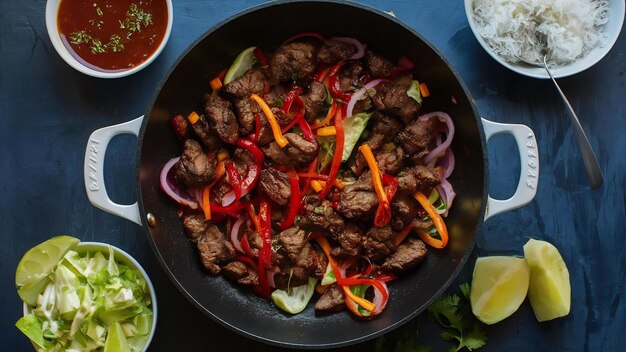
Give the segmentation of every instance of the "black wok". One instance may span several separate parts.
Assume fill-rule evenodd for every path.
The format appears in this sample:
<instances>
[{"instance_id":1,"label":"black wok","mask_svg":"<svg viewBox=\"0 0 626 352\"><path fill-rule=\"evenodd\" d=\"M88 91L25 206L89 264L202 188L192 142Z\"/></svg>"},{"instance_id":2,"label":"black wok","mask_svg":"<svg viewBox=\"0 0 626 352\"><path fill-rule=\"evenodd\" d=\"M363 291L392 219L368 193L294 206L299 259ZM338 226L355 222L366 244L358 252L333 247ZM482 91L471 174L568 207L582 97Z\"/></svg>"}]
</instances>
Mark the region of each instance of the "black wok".
<instances>
[{"instance_id":1,"label":"black wok","mask_svg":"<svg viewBox=\"0 0 626 352\"><path fill-rule=\"evenodd\" d=\"M538 170L534 137L531 130L524 126L495 124L480 118L462 81L439 52L418 34L394 18L371 8L344 2L279 2L253 8L223 22L198 39L179 59L157 89L154 100L144 116L126 123L98 130L90 137L85 160L85 183L90 200L98 207L129 219L143 226L147 238L167 274L184 295L199 309L221 324L256 340L277 345L302 348L330 348L361 342L397 328L421 312L448 287L467 260L486 214L490 215L525 204L534 197L535 176ZM183 236L181 222L177 215L178 206L159 190L159 172L166 161L180 154L180 144L171 131L169 121L174 114L197 110L204 94L209 90L208 80L228 66L241 50L252 45L272 51L287 37L303 31L315 31L327 36L353 36L393 60L406 54L416 63L415 76L428 83L432 94L424 103L423 112L438 110L449 112L456 124L456 135L452 146L457 161L455 170L450 180L458 195L447 222L450 234L450 243L445 250L432 250L420 268L391 284L389 304L382 315L371 321L359 321L346 312L317 317L311 304L303 313L293 316L284 314L269 301L260 299L244 288L238 287L220 277L211 277L202 266L193 244ZM137 154L138 173L138 204L123 206L110 202L100 176L107 142L115 135L122 133L138 134L139 142ZM512 133L519 142L522 165L522 175L516 196L507 201L495 201L488 197L488 162L486 156L486 137L501 132Z\"/></svg>"}]
</instances>

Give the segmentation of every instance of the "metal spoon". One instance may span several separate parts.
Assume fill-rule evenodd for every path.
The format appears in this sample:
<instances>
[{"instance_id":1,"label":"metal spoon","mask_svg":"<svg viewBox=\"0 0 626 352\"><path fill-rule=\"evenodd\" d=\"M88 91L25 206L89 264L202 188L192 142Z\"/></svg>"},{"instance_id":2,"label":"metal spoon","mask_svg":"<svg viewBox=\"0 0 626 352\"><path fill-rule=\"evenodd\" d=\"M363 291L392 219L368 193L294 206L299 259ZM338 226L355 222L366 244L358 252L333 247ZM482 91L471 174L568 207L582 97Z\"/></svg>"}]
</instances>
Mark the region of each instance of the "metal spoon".
<instances>
[{"instance_id":1,"label":"metal spoon","mask_svg":"<svg viewBox=\"0 0 626 352\"><path fill-rule=\"evenodd\" d=\"M544 54L543 59L543 66L547 72L558 91L562 99L569 111L572 123L573 124L578 144L581 151L583 160L590 184L592 188L598 188L603 182L603 175L597 159L594 153L586 135L580 123L578 118L571 105L553 76L547 64L546 60L547 54Z\"/></svg>"},{"instance_id":2,"label":"metal spoon","mask_svg":"<svg viewBox=\"0 0 626 352\"><path fill-rule=\"evenodd\" d=\"M547 39L544 33L536 31L535 34L539 43L543 46L542 52L543 56L543 59L541 63L525 59L521 57L519 59L522 61L534 66L543 67L547 72L558 91L562 99L570 113L569 115L573 124L578 144L581 151L583 160L590 184L592 188L598 188L603 182L603 176L599 164L586 135L580 123L578 118L571 105L558 84L555 79L547 64Z\"/></svg>"}]
</instances>

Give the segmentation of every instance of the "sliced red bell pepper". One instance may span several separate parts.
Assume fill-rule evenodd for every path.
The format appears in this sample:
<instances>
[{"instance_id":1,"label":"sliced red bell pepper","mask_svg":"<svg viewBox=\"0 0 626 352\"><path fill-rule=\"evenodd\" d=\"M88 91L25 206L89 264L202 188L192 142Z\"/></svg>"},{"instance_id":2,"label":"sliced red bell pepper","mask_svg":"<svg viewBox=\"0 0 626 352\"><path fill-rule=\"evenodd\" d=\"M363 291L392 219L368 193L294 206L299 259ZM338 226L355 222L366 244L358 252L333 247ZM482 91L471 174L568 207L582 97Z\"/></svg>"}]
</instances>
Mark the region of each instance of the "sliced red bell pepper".
<instances>
[{"instance_id":1,"label":"sliced red bell pepper","mask_svg":"<svg viewBox=\"0 0 626 352\"><path fill-rule=\"evenodd\" d=\"M293 224L300 209L301 201L301 195L298 176L295 170L291 169L288 173L290 186L291 190L290 198L288 208L288 212L285 218L280 225L280 229L284 230L288 228Z\"/></svg>"},{"instance_id":2,"label":"sliced red bell pepper","mask_svg":"<svg viewBox=\"0 0 626 352\"><path fill-rule=\"evenodd\" d=\"M226 171L230 185L231 185L235 193L236 199L240 199L242 196L242 182L239 174L235 166L233 161L228 161L225 165Z\"/></svg>"},{"instance_id":3,"label":"sliced red bell pepper","mask_svg":"<svg viewBox=\"0 0 626 352\"><path fill-rule=\"evenodd\" d=\"M253 292L258 296L262 298L269 298L271 291L267 278L267 274L265 268L261 255L259 255L258 260L258 264L256 268L259 282L259 286L253 287Z\"/></svg>"},{"instance_id":4,"label":"sliced red bell pepper","mask_svg":"<svg viewBox=\"0 0 626 352\"><path fill-rule=\"evenodd\" d=\"M388 174L383 174L382 178L382 182L385 187L385 192L390 203L392 202L395 195L398 189L399 185L398 179Z\"/></svg>"},{"instance_id":5,"label":"sliced red bell pepper","mask_svg":"<svg viewBox=\"0 0 626 352\"><path fill-rule=\"evenodd\" d=\"M313 79L318 82L320 83L324 81L324 80L327 76L329 72L329 68L327 65L323 64L319 64L316 72Z\"/></svg>"},{"instance_id":6,"label":"sliced red bell pepper","mask_svg":"<svg viewBox=\"0 0 626 352\"><path fill-rule=\"evenodd\" d=\"M351 94L344 93L341 89L340 81L338 77L336 75L332 75L328 77L329 89L332 96L336 98L340 99L345 103L349 102L350 98L351 98Z\"/></svg>"},{"instance_id":7,"label":"sliced red bell pepper","mask_svg":"<svg viewBox=\"0 0 626 352\"><path fill-rule=\"evenodd\" d=\"M336 131L335 142L335 149L327 182L324 188L320 194L320 199L324 199L330 190L333 185L341 165L343 149L344 147L344 140L343 119L342 121L340 110L338 110L334 118L334 123Z\"/></svg>"},{"instance_id":8,"label":"sliced red bell pepper","mask_svg":"<svg viewBox=\"0 0 626 352\"><path fill-rule=\"evenodd\" d=\"M281 108L285 113L289 112L294 101L297 96L298 98L301 93L302 95L302 88L297 85L293 84L290 88L285 95L284 103L283 104Z\"/></svg>"},{"instance_id":9,"label":"sliced red bell pepper","mask_svg":"<svg viewBox=\"0 0 626 352\"><path fill-rule=\"evenodd\" d=\"M210 208L211 212L223 214L233 217L237 217L240 211L248 206L249 202L241 203L238 201L236 201L226 207L211 203Z\"/></svg>"},{"instance_id":10,"label":"sliced red bell pepper","mask_svg":"<svg viewBox=\"0 0 626 352\"><path fill-rule=\"evenodd\" d=\"M256 269L257 266L255 262L249 257L244 256L242 255L238 255L236 258L236 260L244 263L247 264Z\"/></svg>"},{"instance_id":11,"label":"sliced red bell pepper","mask_svg":"<svg viewBox=\"0 0 626 352\"><path fill-rule=\"evenodd\" d=\"M254 144L258 144L259 139L260 135L261 125L261 118L259 113L254 113L255 129L254 133L248 135L247 139L254 143Z\"/></svg>"},{"instance_id":12,"label":"sliced red bell pepper","mask_svg":"<svg viewBox=\"0 0 626 352\"><path fill-rule=\"evenodd\" d=\"M298 123L297 123L301 130L304 138L306 140L309 142L317 144L317 140L311 129L310 125L308 123L305 119L301 117L298 121Z\"/></svg>"},{"instance_id":13,"label":"sliced red bell pepper","mask_svg":"<svg viewBox=\"0 0 626 352\"><path fill-rule=\"evenodd\" d=\"M263 199L260 204L260 208L258 216L259 218L260 230L261 230L260 234L263 244L261 251L259 254L259 265L265 268L269 268L271 265L271 255L272 251L271 242L272 238L271 229L271 208L269 202Z\"/></svg>"},{"instance_id":14,"label":"sliced red bell pepper","mask_svg":"<svg viewBox=\"0 0 626 352\"><path fill-rule=\"evenodd\" d=\"M294 117L290 123L281 130L281 133L284 134L286 133L297 124L300 120L304 118L305 107L303 102L300 98L299 96L295 96L293 101L300 106Z\"/></svg>"},{"instance_id":15,"label":"sliced red bell pepper","mask_svg":"<svg viewBox=\"0 0 626 352\"><path fill-rule=\"evenodd\" d=\"M268 66L268 62L265 56L260 48L257 48L253 50L253 54L261 64L263 66Z\"/></svg>"},{"instance_id":16,"label":"sliced red bell pepper","mask_svg":"<svg viewBox=\"0 0 626 352\"><path fill-rule=\"evenodd\" d=\"M253 156L255 160L255 164L248 165L248 172L245 178L241 181L240 185L241 191L241 197L242 197L249 193L255 186L258 180L261 170L263 164L264 156L263 152L252 141L245 139L241 138L236 141L238 146L250 152ZM234 171L236 172L236 168Z\"/></svg>"}]
</instances>

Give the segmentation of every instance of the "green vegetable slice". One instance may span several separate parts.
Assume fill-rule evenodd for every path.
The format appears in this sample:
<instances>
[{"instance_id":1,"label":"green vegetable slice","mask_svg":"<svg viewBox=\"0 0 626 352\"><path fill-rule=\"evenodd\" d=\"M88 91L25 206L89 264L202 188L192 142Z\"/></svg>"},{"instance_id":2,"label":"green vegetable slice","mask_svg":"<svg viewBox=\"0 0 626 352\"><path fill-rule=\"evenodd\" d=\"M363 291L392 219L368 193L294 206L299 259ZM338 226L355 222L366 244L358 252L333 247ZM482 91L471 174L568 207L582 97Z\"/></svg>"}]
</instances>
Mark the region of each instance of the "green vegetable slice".
<instances>
[{"instance_id":1,"label":"green vegetable slice","mask_svg":"<svg viewBox=\"0 0 626 352\"><path fill-rule=\"evenodd\" d=\"M236 79L240 77L258 61L254 54L254 50L257 48L253 46L246 49L241 52L236 58L233 63L228 70L224 77L224 84L227 84Z\"/></svg>"},{"instance_id":2,"label":"green vegetable slice","mask_svg":"<svg viewBox=\"0 0 626 352\"><path fill-rule=\"evenodd\" d=\"M275 305L286 312L293 314L297 314L301 312L305 309L315 290L315 286L318 280L314 278L309 278L308 284L293 288L288 292L281 290L276 290L270 295Z\"/></svg>"},{"instance_id":3,"label":"green vegetable slice","mask_svg":"<svg viewBox=\"0 0 626 352\"><path fill-rule=\"evenodd\" d=\"M415 100L420 104L422 103L422 98L421 93L419 87L419 82L416 80L412 80L411 86L409 88L407 92L407 95Z\"/></svg>"},{"instance_id":4,"label":"green vegetable slice","mask_svg":"<svg viewBox=\"0 0 626 352\"><path fill-rule=\"evenodd\" d=\"M43 336L43 332L42 321L33 314L31 313L21 318L16 322L15 326L20 330L34 343L41 348L45 348L45 341Z\"/></svg>"},{"instance_id":5,"label":"green vegetable slice","mask_svg":"<svg viewBox=\"0 0 626 352\"><path fill-rule=\"evenodd\" d=\"M370 118L372 113L361 112L361 113L351 116L347 118L343 121L344 135L344 147L342 153L342 162L345 162L349 158L361 135L365 129Z\"/></svg>"}]
</instances>

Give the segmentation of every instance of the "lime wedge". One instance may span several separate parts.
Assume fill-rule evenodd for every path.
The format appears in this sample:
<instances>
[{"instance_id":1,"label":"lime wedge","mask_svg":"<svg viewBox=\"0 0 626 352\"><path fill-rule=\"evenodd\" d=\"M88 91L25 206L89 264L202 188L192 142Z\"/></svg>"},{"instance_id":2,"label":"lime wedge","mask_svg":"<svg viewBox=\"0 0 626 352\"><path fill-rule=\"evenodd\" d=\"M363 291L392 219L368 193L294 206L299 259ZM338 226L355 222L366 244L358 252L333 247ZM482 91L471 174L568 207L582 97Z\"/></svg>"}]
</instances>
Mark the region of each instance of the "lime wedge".
<instances>
[{"instance_id":1,"label":"lime wedge","mask_svg":"<svg viewBox=\"0 0 626 352\"><path fill-rule=\"evenodd\" d=\"M487 324L494 324L510 316L517 310L524 300L528 291L530 271L526 259L515 257L499 256L477 258L472 280L470 299L473 314L481 321Z\"/></svg>"},{"instance_id":2,"label":"lime wedge","mask_svg":"<svg viewBox=\"0 0 626 352\"><path fill-rule=\"evenodd\" d=\"M104 352L131 352L131 349L121 326L117 321L110 326L108 334L106 340L104 348Z\"/></svg>"},{"instance_id":3,"label":"lime wedge","mask_svg":"<svg viewBox=\"0 0 626 352\"><path fill-rule=\"evenodd\" d=\"M315 290L315 286L318 280L314 278L309 278L308 284L293 288L288 292L276 289L271 295L274 304L284 311L292 314L296 314L301 312L305 309Z\"/></svg>"},{"instance_id":4,"label":"lime wedge","mask_svg":"<svg viewBox=\"0 0 626 352\"><path fill-rule=\"evenodd\" d=\"M530 239L524 246L524 253L530 268L530 282L528 294L530 302L536 317L539 322L550 320L567 315L570 311L571 297L571 289L568 270L564 261L556 247L547 242L538 240Z\"/></svg>"},{"instance_id":5,"label":"lime wedge","mask_svg":"<svg viewBox=\"0 0 626 352\"><path fill-rule=\"evenodd\" d=\"M31 305L35 305L37 296L46 285L42 283L52 273L54 268L68 251L76 247L80 240L76 238L68 236L56 236L32 248L24 254L17 267L15 277L15 282L19 295L26 304Z\"/></svg>"},{"instance_id":6,"label":"lime wedge","mask_svg":"<svg viewBox=\"0 0 626 352\"><path fill-rule=\"evenodd\" d=\"M257 62L257 60L254 54L255 46L246 49L241 52L236 58L233 63L228 70L224 77L224 85L240 77Z\"/></svg>"}]
</instances>

